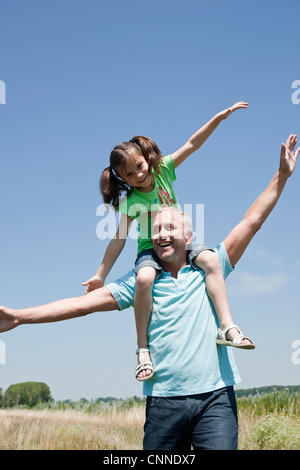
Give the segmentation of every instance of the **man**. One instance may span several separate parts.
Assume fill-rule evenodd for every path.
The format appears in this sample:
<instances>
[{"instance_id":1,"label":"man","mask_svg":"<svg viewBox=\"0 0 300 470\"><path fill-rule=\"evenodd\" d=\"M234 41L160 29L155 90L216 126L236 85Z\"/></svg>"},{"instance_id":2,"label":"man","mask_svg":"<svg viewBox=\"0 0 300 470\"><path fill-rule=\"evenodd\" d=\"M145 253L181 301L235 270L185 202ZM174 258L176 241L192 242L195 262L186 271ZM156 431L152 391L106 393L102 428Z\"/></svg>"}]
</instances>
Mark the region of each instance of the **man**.
<instances>
[{"instance_id":1,"label":"man","mask_svg":"<svg viewBox=\"0 0 300 470\"><path fill-rule=\"evenodd\" d=\"M154 221L153 246L164 271L154 286L153 310L149 326L149 343L152 359L155 366L155 375L144 383L144 392L147 397L144 449L172 449L188 451L192 445L194 449L236 449L238 433L235 398L233 387L240 379L230 348L216 345L216 317L205 290L205 280L202 272L187 264L186 250L191 242L192 230L186 230L182 213L170 209L160 212ZM126 308L133 305L135 282L134 274L130 272L121 279L81 297L63 300L46 305L17 311L5 308L0 309L0 331L6 331L24 323L36 323L55 321L72 318L92 312ZM288 179L293 173L300 148L294 153L297 140L296 135L290 135L286 143L282 145L279 169L266 189L249 209L243 219L215 250L219 257L224 278L231 272L255 234L260 228L276 204Z\"/></svg>"}]
</instances>

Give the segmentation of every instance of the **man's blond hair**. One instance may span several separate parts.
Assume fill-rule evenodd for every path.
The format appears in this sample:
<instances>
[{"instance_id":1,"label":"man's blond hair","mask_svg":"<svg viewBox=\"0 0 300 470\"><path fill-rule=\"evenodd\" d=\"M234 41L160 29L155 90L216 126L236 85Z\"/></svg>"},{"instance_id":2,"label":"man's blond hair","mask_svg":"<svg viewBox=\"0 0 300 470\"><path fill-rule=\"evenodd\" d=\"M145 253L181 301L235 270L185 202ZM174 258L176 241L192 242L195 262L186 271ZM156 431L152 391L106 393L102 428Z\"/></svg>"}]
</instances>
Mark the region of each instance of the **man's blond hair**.
<instances>
[{"instance_id":1,"label":"man's blond hair","mask_svg":"<svg viewBox=\"0 0 300 470\"><path fill-rule=\"evenodd\" d=\"M178 214L182 219L184 227L184 234L186 237L193 233L192 221L191 219L186 213L176 206L167 206L165 205L160 208L155 217L155 218L160 214L167 211L172 211Z\"/></svg>"}]
</instances>

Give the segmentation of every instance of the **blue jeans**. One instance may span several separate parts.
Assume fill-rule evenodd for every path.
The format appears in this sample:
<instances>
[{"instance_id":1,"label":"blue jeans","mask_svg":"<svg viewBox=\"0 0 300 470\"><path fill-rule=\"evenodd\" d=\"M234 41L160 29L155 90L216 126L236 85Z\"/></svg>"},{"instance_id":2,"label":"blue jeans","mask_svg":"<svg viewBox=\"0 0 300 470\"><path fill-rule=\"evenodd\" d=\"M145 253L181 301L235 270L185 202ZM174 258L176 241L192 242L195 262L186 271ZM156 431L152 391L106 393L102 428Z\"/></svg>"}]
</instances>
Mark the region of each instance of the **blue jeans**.
<instances>
[{"instance_id":1,"label":"blue jeans","mask_svg":"<svg viewBox=\"0 0 300 470\"><path fill-rule=\"evenodd\" d=\"M225 387L214 391L196 395L173 397L156 397L148 396L146 406L146 420L144 428L144 450L165 450L190 451L192 446L194 450L237 450L238 438L238 429L236 399L233 387Z\"/></svg>"}]
</instances>

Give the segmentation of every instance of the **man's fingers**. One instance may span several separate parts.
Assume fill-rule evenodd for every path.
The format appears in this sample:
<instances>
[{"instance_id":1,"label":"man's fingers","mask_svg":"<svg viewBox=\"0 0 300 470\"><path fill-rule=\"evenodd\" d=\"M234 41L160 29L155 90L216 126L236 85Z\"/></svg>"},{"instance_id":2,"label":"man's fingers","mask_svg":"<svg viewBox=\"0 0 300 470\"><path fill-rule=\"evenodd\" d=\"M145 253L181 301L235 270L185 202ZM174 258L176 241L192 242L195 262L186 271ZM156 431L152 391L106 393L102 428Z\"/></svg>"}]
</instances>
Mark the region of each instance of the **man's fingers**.
<instances>
[{"instance_id":1,"label":"man's fingers","mask_svg":"<svg viewBox=\"0 0 300 470\"><path fill-rule=\"evenodd\" d=\"M281 145L281 156L282 158L285 154L286 150L286 146L283 142Z\"/></svg>"},{"instance_id":2,"label":"man's fingers","mask_svg":"<svg viewBox=\"0 0 300 470\"><path fill-rule=\"evenodd\" d=\"M293 151L296 145L297 141L297 136L293 134L291 134L288 138L286 144L286 146L289 150Z\"/></svg>"}]
</instances>

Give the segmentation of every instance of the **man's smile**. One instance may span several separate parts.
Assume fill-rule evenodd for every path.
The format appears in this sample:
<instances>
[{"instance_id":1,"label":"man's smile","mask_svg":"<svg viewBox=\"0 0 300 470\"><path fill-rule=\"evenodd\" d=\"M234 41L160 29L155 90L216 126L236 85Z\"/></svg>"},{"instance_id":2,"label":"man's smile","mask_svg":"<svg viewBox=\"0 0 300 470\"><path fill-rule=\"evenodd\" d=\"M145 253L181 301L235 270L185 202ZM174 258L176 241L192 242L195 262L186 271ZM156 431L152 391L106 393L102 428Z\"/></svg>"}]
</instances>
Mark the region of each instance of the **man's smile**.
<instances>
[{"instance_id":1,"label":"man's smile","mask_svg":"<svg viewBox=\"0 0 300 470\"><path fill-rule=\"evenodd\" d=\"M162 242L158 242L158 245L161 247L166 247L171 245L173 243L170 241L160 241Z\"/></svg>"}]
</instances>

